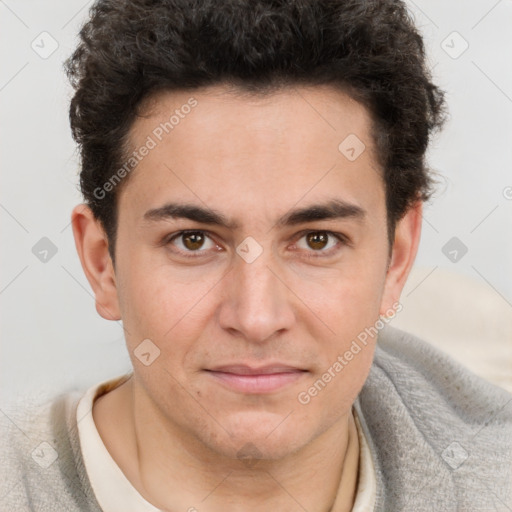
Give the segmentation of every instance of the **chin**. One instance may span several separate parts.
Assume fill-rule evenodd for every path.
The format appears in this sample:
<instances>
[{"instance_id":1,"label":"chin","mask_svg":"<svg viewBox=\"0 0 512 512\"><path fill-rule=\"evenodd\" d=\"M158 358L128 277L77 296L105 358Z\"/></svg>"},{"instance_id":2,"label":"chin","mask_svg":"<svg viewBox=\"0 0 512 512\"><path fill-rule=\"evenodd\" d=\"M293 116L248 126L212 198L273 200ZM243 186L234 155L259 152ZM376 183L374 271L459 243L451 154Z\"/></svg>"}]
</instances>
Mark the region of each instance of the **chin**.
<instances>
[{"instance_id":1,"label":"chin","mask_svg":"<svg viewBox=\"0 0 512 512\"><path fill-rule=\"evenodd\" d=\"M231 435L213 435L207 442L213 450L229 458L236 458L249 465L254 464L259 460L279 460L294 453L307 444L313 436L308 435L304 424L292 419L293 413L287 417L289 411L283 414L265 413L260 412L251 412L237 413L230 416L224 417L223 426Z\"/></svg>"}]
</instances>

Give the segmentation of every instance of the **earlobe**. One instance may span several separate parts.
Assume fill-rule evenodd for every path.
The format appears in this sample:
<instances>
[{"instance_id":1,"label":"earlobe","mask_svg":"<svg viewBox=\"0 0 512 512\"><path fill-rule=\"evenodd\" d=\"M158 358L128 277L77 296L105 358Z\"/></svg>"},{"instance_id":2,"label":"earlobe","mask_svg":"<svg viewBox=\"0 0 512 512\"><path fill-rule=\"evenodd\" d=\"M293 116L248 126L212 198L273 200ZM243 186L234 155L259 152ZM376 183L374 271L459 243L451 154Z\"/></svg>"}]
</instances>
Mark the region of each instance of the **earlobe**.
<instances>
[{"instance_id":1,"label":"earlobe","mask_svg":"<svg viewBox=\"0 0 512 512\"><path fill-rule=\"evenodd\" d=\"M121 320L114 269L108 249L108 240L100 222L95 218L90 208L84 204L79 204L72 211L72 225L76 248L85 274L94 292L97 312L104 318L108 320Z\"/></svg>"},{"instance_id":2,"label":"earlobe","mask_svg":"<svg viewBox=\"0 0 512 512\"><path fill-rule=\"evenodd\" d=\"M413 264L416 256L421 235L422 213L422 202L418 200L407 212L401 220L397 223L392 253L386 277L384 291L381 303L380 314L385 317L386 312L396 309L396 305L399 301L401 293Z\"/></svg>"}]
</instances>

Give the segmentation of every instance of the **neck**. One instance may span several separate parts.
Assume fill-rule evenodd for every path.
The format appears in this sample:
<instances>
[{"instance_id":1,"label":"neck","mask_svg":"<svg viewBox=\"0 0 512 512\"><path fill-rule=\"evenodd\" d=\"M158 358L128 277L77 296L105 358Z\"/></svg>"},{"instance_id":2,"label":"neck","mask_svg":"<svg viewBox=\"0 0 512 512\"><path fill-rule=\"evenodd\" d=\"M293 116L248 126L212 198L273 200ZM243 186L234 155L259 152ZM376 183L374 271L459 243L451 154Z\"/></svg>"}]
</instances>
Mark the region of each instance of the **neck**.
<instances>
[{"instance_id":1,"label":"neck","mask_svg":"<svg viewBox=\"0 0 512 512\"><path fill-rule=\"evenodd\" d=\"M351 412L303 448L280 460L240 460L227 457L212 451L201 442L164 418L153 403L135 389L133 378L97 400L93 408L94 421L107 449L130 482L145 499L162 510L182 510L204 512L231 512L240 510L241 503L245 512L275 509L282 511L306 510L310 512L342 512L351 510L354 499L357 478L359 447L354 419Z\"/></svg>"}]
</instances>

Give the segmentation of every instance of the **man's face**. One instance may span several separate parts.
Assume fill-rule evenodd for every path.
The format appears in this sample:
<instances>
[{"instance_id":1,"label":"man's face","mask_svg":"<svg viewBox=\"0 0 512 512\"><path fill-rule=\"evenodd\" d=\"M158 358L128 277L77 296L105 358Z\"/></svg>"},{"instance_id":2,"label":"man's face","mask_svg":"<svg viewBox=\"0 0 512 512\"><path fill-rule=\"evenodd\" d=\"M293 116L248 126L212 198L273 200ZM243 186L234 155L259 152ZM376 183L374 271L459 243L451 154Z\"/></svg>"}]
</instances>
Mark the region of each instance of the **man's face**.
<instances>
[{"instance_id":1,"label":"man's face","mask_svg":"<svg viewBox=\"0 0 512 512\"><path fill-rule=\"evenodd\" d=\"M288 89L265 97L235 96L220 86L193 92L163 93L156 96L131 130L132 150L155 144L140 161L120 194L115 281L129 351L134 367L136 396L141 409L161 416L178 435L188 436L215 452L232 457L249 446L261 457L279 458L300 449L346 418L371 366L374 344L372 339L305 404L298 399L346 352L363 329L374 325L380 313L391 307L383 298L389 251L387 233L384 183L378 169L370 135L371 123L367 110L347 96L328 87ZM187 206L208 212L211 218L183 218L175 207ZM177 109L181 114L167 134L161 127ZM197 103L193 108L182 108L193 97ZM308 215L293 215L315 207ZM326 218L326 208L335 214Z\"/></svg>"}]
</instances>

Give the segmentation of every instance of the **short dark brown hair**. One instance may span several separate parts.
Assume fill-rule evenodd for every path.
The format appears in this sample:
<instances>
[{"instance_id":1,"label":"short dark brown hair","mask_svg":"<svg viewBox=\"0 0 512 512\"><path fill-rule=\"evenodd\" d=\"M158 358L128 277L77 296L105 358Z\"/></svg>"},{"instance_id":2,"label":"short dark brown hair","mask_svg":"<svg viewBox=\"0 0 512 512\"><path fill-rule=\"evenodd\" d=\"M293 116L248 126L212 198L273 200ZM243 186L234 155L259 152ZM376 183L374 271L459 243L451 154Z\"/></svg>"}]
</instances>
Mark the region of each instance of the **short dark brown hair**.
<instances>
[{"instance_id":1,"label":"short dark brown hair","mask_svg":"<svg viewBox=\"0 0 512 512\"><path fill-rule=\"evenodd\" d=\"M385 184L390 240L396 223L415 201L428 199L433 179L425 163L425 154L432 131L442 125L444 109L443 93L432 82L426 65L423 41L404 4L396 0L98 0L91 9L90 18L81 29L79 46L66 62L66 70L75 91L70 108L70 119L73 136L80 148L81 164L80 184L84 198L107 233L110 255L114 261L117 220L117 199L121 187L115 187L99 196L98 192L126 160L128 136L142 101L162 90L187 90L223 83L257 94L295 85L330 85L347 93L369 110L374 122L373 133Z\"/></svg>"}]
</instances>

